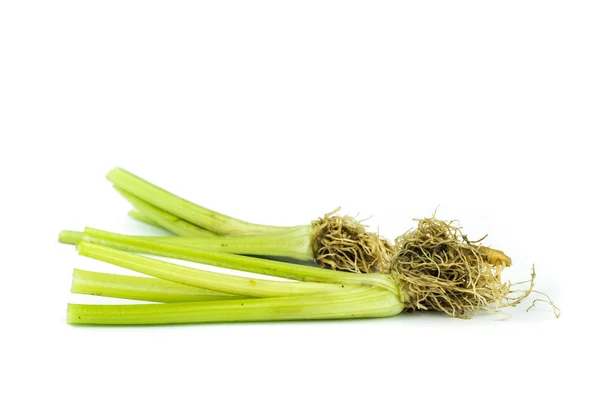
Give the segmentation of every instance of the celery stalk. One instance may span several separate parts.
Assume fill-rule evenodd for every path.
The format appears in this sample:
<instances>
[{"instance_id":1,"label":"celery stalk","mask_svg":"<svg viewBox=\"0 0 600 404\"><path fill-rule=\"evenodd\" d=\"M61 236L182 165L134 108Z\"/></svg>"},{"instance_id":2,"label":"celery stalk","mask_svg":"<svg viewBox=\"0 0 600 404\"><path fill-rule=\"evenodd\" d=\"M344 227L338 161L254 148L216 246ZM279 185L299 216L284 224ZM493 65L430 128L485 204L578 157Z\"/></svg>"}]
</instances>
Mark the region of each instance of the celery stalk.
<instances>
[{"instance_id":1,"label":"celery stalk","mask_svg":"<svg viewBox=\"0 0 600 404\"><path fill-rule=\"evenodd\" d=\"M187 245L195 246L201 243L201 239L207 238L171 236L129 236L141 240L148 240L165 243ZM66 244L75 245L84 239L86 233L76 231L64 230L59 233L59 242ZM206 236L209 237L220 237L218 236Z\"/></svg>"},{"instance_id":2,"label":"celery stalk","mask_svg":"<svg viewBox=\"0 0 600 404\"><path fill-rule=\"evenodd\" d=\"M309 226L292 229L286 232L276 233L224 236L187 237L183 236L130 236L137 239L186 246L208 252L215 252L246 255L293 258L297 260L315 262L310 239L311 230ZM84 233L69 231L62 231L59 236L59 241L68 244L77 244L83 237Z\"/></svg>"},{"instance_id":3,"label":"celery stalk","mask_svg":"<svg viewBox=\"0 0 600 404\"><path fill-rule=\"evenodd\" d=\"M334 283L343 283L351 285L362 285L377 286L398 293L398 286L391 276L384 274L363 274L329 270L308 266L282 262L265 259L221 253L203 251L198 247L192 247L159 242L146 238L126 236L90 228L86 228L85 233L86 240L123 250L185 260L214 266L303 281Z\"/></svg>"},{"instance_id":4,"label":"celery stalk","mask_svg":"<svg viewBox=\"0 0 600 404\"><path fill-rule=\"evenodd\" d=\"M137 209L161 227L174 233L181 236L207 236L214 235L214 233L181 219L163 210L159 209L143 200L128 192L116 186L114 188L124 197Z\"/></svg>"},{"instance_id":5,"label":"celery stalk","mask_svg":"<svg viewBox=\"0 0 600 404\"><path fill-rule=\"evenodd\" d=\"M68 230L64 230L60 232L59 237L59 242L66 244L76 244L82 240L84 236L83 232L72 231Z\"/></svg>"},{"instance_id":6,"label":"celery stalk","mask_svg":"<svg viewBox=\"0 0 600 404\"><path fill-rule=\"evenodd\" d=\"M161 227L159 224L143 213L138 210L134 209L133 209L128 212L129 216L141 222L157 227Z\"/></svg>"},{"instance_id":7,"label":"celery stalk","mask_svg":"<svg viewBox=\"0 0 600 404\"><path fill-rule=\"evenodd\" d=\"M334 319L385 317L396 315L404 309L397 295L379 288L358 288L356 290L320 295L203 302L129 305L91 305L69 304L67 312L67 322L71 324L105 324L120 325L198 323L299 320Z\"/></svg>"},{"instance_id":8,"label":"celery stalk","mask_svg":"<svg viewBox=\"0 0 600 404\"><path fill-rule=\"evenodd\" d=\"M285 230L285 227L268 226L255 224L233 218L202 207L175 195L144 180L122 169L116 168L109 172L107 177L118 189L123 190L176 217L218 234L230 234L261 233Z\"/></svg>"},{"instance_id":9,"label":"celery stalk","mask_svg":"<svg viewBox=\"0 0 600 404\"><path fill-rule=\"evenodd\" d=\"M227 294L215 291L188 286L160 279L93 272L76 269L73 272L71 292L75 293L143 301L168 303L236 299L242 299L242 296Z\"/></svg>"},{"instance_id":10,"label":"celery stalk","mask_svg":"<svg viewBox=\"0 0 600 404\"><path fill-rule=\"evenodd\" d=\"M263 280L223 274L187 267L142 256L86 241L82 241L77 245L80 255L92 258L119 266L154 277L186 285L239 295L255 297L275 297L302 294L325 293L340 290L351 285L308 282L296 282Z\"/></svg>"},{"instance_id":11,"label":"celery stalk","mask_svg":"<svg viewBox=\"0 0 600 404\"><path fill-rule=\"evenodd\" d=\"M187 245L193 247L197 247L202 245L204 240L211 238L220 239L221 236L188 237L179 236L127 236L137 239L180 245ZM75 245L84 239L86 233L68 230L64 230L59 233L59 242L66 244Z\"/></svg>"}]
</instances>

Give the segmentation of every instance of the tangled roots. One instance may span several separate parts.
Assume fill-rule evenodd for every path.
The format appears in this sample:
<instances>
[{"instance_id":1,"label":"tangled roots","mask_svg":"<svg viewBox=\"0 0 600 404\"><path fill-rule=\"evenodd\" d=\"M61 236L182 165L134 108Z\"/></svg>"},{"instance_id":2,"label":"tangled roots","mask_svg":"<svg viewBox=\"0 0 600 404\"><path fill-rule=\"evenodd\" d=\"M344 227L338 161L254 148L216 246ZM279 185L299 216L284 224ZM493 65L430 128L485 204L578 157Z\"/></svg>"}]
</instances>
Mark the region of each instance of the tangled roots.
<instances>
[{"instance_id":1,"label":"tangled roots","mask_svg":"<svg viewBox=\"0 0 600 404\"><path fill-rule=\"evenodd\" d=\"M481 240L470 241L455 223L442 221L434 217L418 220L418 226L396 239L396 244L391 262L391 273L399 284L407 308L413 310L438 310L455 317L469 318L480 310L497 311L500 307L513 306L519 303L532 292L535 273L533 271L527 290L513 291L510 283L502 283L501 274L504 268L511 265L511 259L502 252L480 245ZM513 293L520 293L515 298Z\"/></svg>"},{"instance_id":2,"label":"tangled roots","mask_svg":"<svg viewBox=\"0 0 600 404\"><path fill-rule=\"evenodd\" d=\"M339 209L327 214L322 218L313 223L313 249L315 260L321 267L352 272L373 273L378 272L385 273L389 272L389 266L392 250L391 244L377 234L366 231L366 227L356 220L348 216L339 216L335 215Z\"/></svg>"}]
</instances>

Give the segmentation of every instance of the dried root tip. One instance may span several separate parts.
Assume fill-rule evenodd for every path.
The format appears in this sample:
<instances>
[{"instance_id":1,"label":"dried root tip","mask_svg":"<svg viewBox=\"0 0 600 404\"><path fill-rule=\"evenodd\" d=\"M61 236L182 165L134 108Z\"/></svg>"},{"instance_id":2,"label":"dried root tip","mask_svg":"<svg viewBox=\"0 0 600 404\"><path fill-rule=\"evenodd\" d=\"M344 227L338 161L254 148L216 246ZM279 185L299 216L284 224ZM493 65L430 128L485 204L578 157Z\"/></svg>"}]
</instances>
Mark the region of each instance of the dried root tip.
<instances>
[{"instance_id":1,"label":"dried root tip","mask_svg":"<svg viewBox=\"0 0 600 404\"><path fill-rule=\"evenodd\" d=\"M513 306L519 303L532 292L535 272L533 272L529 288L522 291L512 291L510 283L502 283L500 275L504 268L511 265L511 259L501 251L482 246L477 242L469 241L455 222L447 222L432 218L418 220L417 228L409 231L397 239L391 264L391 271L400 286L407 308L414 310L434 310L441 311L455 317L469 318L481 310L496 311L502 307Z\"/></svg>"},{"instance_id":2,"label":"dried root tip","mask_svg":"<svg viewBox=\"0 0 600 404\"><path fill-rule=\"evenodd\" d=\"M490 263L498 267L508 267L512 265L512 261L510 257L507 256L504 252L487 247L480 246L479 248L482 254L486 259Z\"/></svg>"},{"instance_id":3,"label":"dried root tip","mask_svg":"<svg viewBox=\"0 0 600 404\"><path fill-rule=\"evenodd\" d=\"M372 273L380 272L385 273L389 272L389 266L392 250L391 244L377 234L366 231L366 227L356 220L347 216L336 216L339 208L313 223L313 249L315 260L321 267L326 268L353 272Z\"/></svg>"}]
</instances>

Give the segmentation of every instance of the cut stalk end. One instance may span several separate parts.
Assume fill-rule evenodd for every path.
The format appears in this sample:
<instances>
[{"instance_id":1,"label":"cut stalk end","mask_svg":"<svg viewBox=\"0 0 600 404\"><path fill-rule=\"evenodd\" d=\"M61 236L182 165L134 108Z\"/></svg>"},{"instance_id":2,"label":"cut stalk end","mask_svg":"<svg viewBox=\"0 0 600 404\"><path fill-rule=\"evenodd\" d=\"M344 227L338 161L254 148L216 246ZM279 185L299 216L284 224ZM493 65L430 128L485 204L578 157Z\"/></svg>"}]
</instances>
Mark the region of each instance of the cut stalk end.
<instances>
[{"instance_id":1,"label":"cut stalk end","mask_svg":"<svg viewBox=\"0 0 600 404\"><path fill-rule=\"evenodd\" d=\"M64 230L59 233L59 243L75 245L84 238L84 233L75 231Z\"/></svg>"}]
</instances>

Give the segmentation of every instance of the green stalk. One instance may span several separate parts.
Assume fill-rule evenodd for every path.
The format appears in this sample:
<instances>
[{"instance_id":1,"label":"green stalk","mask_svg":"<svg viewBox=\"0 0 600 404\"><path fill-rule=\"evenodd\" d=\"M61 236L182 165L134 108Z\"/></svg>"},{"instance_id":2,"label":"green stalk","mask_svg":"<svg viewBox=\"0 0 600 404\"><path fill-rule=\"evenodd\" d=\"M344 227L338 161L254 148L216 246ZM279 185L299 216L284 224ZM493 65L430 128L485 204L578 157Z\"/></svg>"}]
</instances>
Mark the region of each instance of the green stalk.
<instances>
[{"instance_id":1,"label":"green stalk","mask_svg":"<svg viewBox=\"0 0 600 404\"><path fill-rule=\"evenodd\" d=\"M194 237L166 236L127 236L135 239L155 241L163 243L187 245L195 246L201 243L202 238ZM85 238L85 233L76 231L64 230L59 233L59 242L72 245L76 245ZM220 237L218 236L207 236L210 237Z\"/></svg>"},{"instance_id":2,"label":"green stalk","mask_svg":"<svg viewBox=\"0 0 600 404\"><path fill-rule=\"evenodd\" d=\"M153 324L202 323L255 321L307 320L385 317L396 315L404 309L397 295L377 288L359 288L355 290L321 295L206 302L128 305L91 305L69 304L67 312L67 322L71 324L93 324L130 325Z\"/></svg>"},{"instance_id":3,"label":"green stalk","mask_svg":"<svg viewBox=\"0 0 600 404\"><path fill-rule=\"evenodd\" d=\"M86 240L127 251L179 259L219 267L303 281L370 286L377 286L398 294L398 286L390 275L383 274L365 274L328 270L314 267L259 258L222 253L203 251L199 248L154 241L147 238L131 237L90 228L86 228L85 233Z\"/></svg>"},{"instance_id":4,"label":"green stalk","mask_svg":"<svg viewBox=\"0 0 600 404\"><path fill-rule=\"evenodd\" d=\"M276 231L286 230L288 228L254 224L227 216L192 203L150 183L120 168L116 168L108 173L107 179L120 189L126 191L140 199L174 216L185 220L200 227L219 234L266 233Z\"/></svg>"},{"instance_id":5,"label":"green stalk","mask_svg":"<svg viewBox=\"0 0 600 404\"><path fill-rule=\"evenodd\" d=\"M200 228L197 226L152 205L130 193L116 186L114 188L132 204L137 209L161 227L174 233L181 236L206 236L215 235L215 234L205 229Z\"/></svg>"},{"instance_id":6,"label":"green stalk","mask_svg":"<svg viewBox=\"0 0 600 404\"><path fill-rule=\"evenodd\" d=\"M286 232L259 234L202 237L143 237L147 240L199 249L200 251L245 255L292 258L297 260L314 262L314 256L310 240L311 230L310 226L295 228Z\"/></svg>"},{"instance_id":7,"label":"green stalk","mask_svg":"<svg viewBox=\"0 0 600 404\"><path fill-rule=\"evenodd\" d=\"M310 225L305 227L297 228L288 232L244 235L207 237L201 238L171 237L167 240L158 240L156 241L195 248L209 252L216 252L233 254L291 258L303 261L314 262L314 256L310 238L312 233Z\"/></svg>"},{"instance_id":8,"label":"green stalk","mask_svg":"<svg viewBox=\"0 0 600 404\"><path fill-rule=\"evenodd\" d=\"M213 290L226 293L254 297L275 297L302 294L324 293L340 290L351 285L307 282L295 282L263 280L217 273L183 266L154 259L123 251L86 241L82 241L77 245L80 255L92 258L119 266L154 277L186 285Z\"/></svg>"},{"instance_id":9,"label":"green stalk","mask_svg":"<svg viewBox=\"0 0 600 404\"><path fill-rule=\"evenodd\" d=\"M217 252L234 254L292 258L297 260L314 262L314 257L310 239L311 230L310 226L292 229L286 232L270 234L258 234L227 236L190 237L178 236L129 236L142 241L152 241L190 247L209 252ZM84 234L80 232L64 231L59 234L59 241L68 244L76 244L83 239Z\"/></svg>"},{"instance_id":10,"label":"green stalk","mask_svg":"<svg viewBox=\"0 0 600 404\"><path fill-rule=\"evenodd\" d=\"M72 231L66 230L64 230L59 233L59 242L66 244L71 244L75 245L82 240L83 240L84 234L83 232Z\"/></svg>"},{"instance_id":11,"label":"green stalk","mask_svg":"<svg viewBox=\"0 0 600 404\"><path fill-rule=\"evenodd\" d=\"M143 213L138 210L134 209L133 209L128 212L129 216L141 222L157 227L161 227L159 224Z\"/></svg>"},{"instance_id":12,"label":"green stalk","mask_svg":"<svg viewBox=\"0 0 600 404\"><path fill-rule=\"evenodd\" d=\"M227 294L215 291L188 286L160 279L93 272L75 269L73 273L71 292L74 293L109 297L143 301L168 303L242 299L242 296Z\"/></svg>"},{"instance_id":13,"label":"green stalk","mask_svg":"<svg viewBox=\"0 0 600 404\"><path fill-rule=\"evenodd\" d=\"M127 236L129 237L142 240L146 240L179 245L188 245L192 247L196 247L202 244L202 242L208 238L216 238L220 240L221 236L190 237L172 236ZM83 241L85 237L85 233L76 231L64 230L59 233L59 242L66 244L75 245L81 241Z\"/></svg>"}]
</instances>

